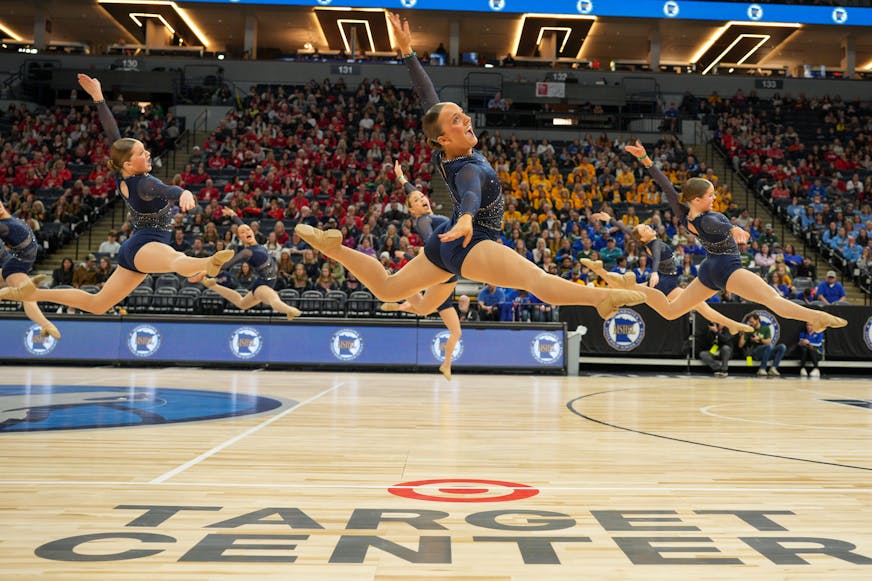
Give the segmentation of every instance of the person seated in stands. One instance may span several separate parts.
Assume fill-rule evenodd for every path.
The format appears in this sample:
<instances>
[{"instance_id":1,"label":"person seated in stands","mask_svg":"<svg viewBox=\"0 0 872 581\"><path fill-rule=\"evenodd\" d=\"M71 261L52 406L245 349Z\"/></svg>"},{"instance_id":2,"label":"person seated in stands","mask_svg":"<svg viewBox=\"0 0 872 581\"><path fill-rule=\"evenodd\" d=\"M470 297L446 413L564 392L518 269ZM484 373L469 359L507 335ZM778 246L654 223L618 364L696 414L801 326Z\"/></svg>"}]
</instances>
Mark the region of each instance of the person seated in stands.
<instances>
[{"instance_id":1,"label":"person seated in stands","mask_svg":"<svg viewBox=\"0 0 872 581\"><path fill-rule=\"evenodd\" d=\"M115 269L115 267L110 259L106 257L101 257L98 262L97 273L95 277L95 283L97 286L102 288L109 279Z\"/></svg>"},{"instance_id":2,"label":"person seated in stands","mask_svg":"<svg viewBox=\"0 0 872 581\"><path fill-rule=\"evenodd\" d=\"M105 254L114 257L119 252L121 245L117 240L117 234L114 230L110 230L107 234L107 239L100 244L98 251L101 254Z\"/></svg>"},{"instance_id":3,"label":"person seated in stands","mask_svg":"<svg viewBox=\"0 0 872 581\"><path fill-rule=\"evenodd\" d=\"M96 256L90 252L85 259L76 269L73 275L73 280L72 285L76 288L81 288L82 286L95 285L97 281L97 276L98 272Z\"/></svg>"},{"instance_id":4,"label":"person seated in stands","mask_svg":"<svg viewBox=\"0 0 872 581\"><path fill-rule=\"evenodd\" d=\"M498 321L500 312L500 304L505 301L505 295L502 289L488 283L479 293L477 299L479 315L479 319L485 321Z\"/></svg>"},{"instance_id":5,"label":"person seated in stands","mask_svg":"<svg viewBox=\"0 0 872 581\"><path fill-rule=\"evenodd\" d=\"M64 257L59 267L53 270L53 275L52 288L62 285L72 286L74 275L74 262L68 257Z\"/></svg>"},{"instance_id":6,"label":"person seated in stands","mask_svg":"<svg viewBox=\"0 0 872 581\"><path fill-rule=\"evenodd\" d=\"M827 272L825 280L820 282L817 288L815 295L816 299L826 304L830 304L847 302L846 292L843 286L837 279L837 275L835 271L831 270Z\"/></svg>"},{"instance_id":7,"label":"person seated in stands","mask_svg":"<svg viewBox=\"0 0 872 581\"><path fill-rule=\"evenodd\" d=\"M463 322L471 322L479 320L479 313L477 309L471 307L471 299L466 294L458 296L458 300L457 309L459 318Z\"/></svg>"},{"instance_id":8,"label":"person seated in stands","mask_svg":"<svg viewBox=\"0 0 872 581\"><path fill-rule=\"evenodd\" d=\"M200 258L207 257L212 255L212 251L205 247L203 242L203 238L199 236L194 238L193 243L189 249L184 253L188 256L196 258Z\"/></svg>"},{"instance_id":9,"label":"person seated in stands","mask_svg":"<svg viewBox=\"0 0 872 581\"><path fill-rule=\"evenodd\" d=\"M172 241L169 246L174 250L181 253L186 253L190 249L191 245L185 240L185 236L183 228L176 228L174 232L174 237Z\"/></svg>"}]
</instances>

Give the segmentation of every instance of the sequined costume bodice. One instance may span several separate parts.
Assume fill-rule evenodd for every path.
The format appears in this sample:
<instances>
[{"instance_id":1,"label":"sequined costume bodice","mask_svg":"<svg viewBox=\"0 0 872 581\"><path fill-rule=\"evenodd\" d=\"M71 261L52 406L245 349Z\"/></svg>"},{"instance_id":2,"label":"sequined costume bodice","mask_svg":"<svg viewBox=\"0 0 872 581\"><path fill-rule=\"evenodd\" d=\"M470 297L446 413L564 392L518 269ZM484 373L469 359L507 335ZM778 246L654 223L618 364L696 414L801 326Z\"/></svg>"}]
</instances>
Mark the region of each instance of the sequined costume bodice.
<instances>
[{"instance_id":1,"label":"sequined costume bodice","mask_svg":"<svg viewBox=\"0 0 872 581\"><path fill-rule=\"evenodd\" d=\"M443 160L443 152L436 150L434 154L434 160L442 173L452 197L454 222L464 213L473 213L473 226L497 233L501 231L504 212L504 200L499 180L495 171L485 157L476 150L470 155L448 161Z\"/></svg>"}]
</instances>

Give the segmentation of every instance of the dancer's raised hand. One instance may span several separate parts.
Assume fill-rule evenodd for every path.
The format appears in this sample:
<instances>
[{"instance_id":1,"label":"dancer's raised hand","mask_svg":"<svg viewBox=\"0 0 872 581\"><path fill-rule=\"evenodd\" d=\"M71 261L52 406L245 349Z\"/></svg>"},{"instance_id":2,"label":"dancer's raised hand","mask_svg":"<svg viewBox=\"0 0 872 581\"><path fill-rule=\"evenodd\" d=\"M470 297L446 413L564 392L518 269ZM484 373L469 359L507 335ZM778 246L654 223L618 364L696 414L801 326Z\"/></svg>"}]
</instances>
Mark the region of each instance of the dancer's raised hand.
<instances>
[{"instance_id":1,"label":"dancer's raised hand","mask_svg":"<svg viewBox=\"0 0 872 581\"><path fill-rule=\"evenodd\" d=\"M408 20L402 19L399 14L392 12L388 12L388 19L392 26L397 45L403 55L407 55L412 52L411 41L411 34Z\"/></svg>"},{"instance_id":2,"label":"dancer's raised hand","mask_svg":"<svg viewBox=\"0 0 872 581\"><path fill-rule=\"evenodd\" d=\"M85 74L79 73L77 77L79 84L91 97L95 101L100 101L104 100L100 81Z\"/></svg>"},{"instance_id":3,"label":"dancer's raised hand","mask_svg":"<svg viewBox=\"0 0 872 581\"><path fill-rule=\"evenodd\" d=\"M639 159L646 157L647 153L644 147L638 139L634 145L626 145L624 148L625 151L630 154Z\"/></svg>"}]
</instances>

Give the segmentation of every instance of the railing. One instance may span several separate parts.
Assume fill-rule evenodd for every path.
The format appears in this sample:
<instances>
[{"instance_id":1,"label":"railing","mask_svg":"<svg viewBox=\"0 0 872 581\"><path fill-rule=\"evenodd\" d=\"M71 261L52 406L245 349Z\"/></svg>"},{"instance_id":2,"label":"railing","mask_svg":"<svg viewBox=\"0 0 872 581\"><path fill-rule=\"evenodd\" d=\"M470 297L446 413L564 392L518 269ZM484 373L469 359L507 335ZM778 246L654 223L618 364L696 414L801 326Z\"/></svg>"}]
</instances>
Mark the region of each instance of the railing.
<instances>
[{"instance_id":1,"label":"railing","mask_svg":"<svg viewBox=\"0 0 872 581\"><path fill-rule=\"evenodd\" d=\"M6 95L6 98L13 98L16 96L13 89L15 84L20 82L23 77L22 71L20 68L19 71L14 73L4 71L0 72L5 76L0 84L0 95Z\"/></svg>"}]
</instances>

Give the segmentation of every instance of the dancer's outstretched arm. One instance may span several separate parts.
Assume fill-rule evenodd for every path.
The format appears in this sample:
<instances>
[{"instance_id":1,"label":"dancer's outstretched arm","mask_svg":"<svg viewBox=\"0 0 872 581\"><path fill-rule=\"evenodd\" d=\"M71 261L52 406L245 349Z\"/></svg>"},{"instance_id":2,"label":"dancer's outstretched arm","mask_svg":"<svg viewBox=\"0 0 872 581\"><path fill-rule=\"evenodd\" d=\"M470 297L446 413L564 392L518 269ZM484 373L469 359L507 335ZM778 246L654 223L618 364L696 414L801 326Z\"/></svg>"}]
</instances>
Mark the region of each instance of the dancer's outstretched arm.
<instances>
[{"instance_id":1,"label":"dancer's outstretched arm","mask_svg":"<svg viewBox=\"0 0 872 581\"><path fill-rule=\"evenodd\" d=\"M99 80L80 73L76 76L81 87L86 91L96 104L98 114L102 127L111 143L121 138L120 132L113 114L106 103L102 91L102 87Z\"/></svg>"},{"instance_id":2,"label":"dancer's outstretched arm","mask_svg":"<svg viewBox=\"0 0 872 581\"><path fill-rule=\"evenodd\" d=\"M412 82L412 88L419 98L425 111L440 101L438 95L432 82L414 52L411 45L411 34L408 21L403 19L396 13L389 13L388 17L393 29L395 39L409 71Z\"/></svg>"},{"instance_id":3,"label":"dancer's outstretched arm","mask_svg":"<svg viewBox=\"0 0 872 581\"><path fill-rule=\"evenodd\" d=\"M642 165L647 168L649 173L658 185L666 197L673 214L681 219L686 215L687 211L685 207L679 202L678 194L668 177L659 170L648 156L644 147L638 139L634 145L627 145L624 149L639 160Z\"/></svg>"}]
</instances>

